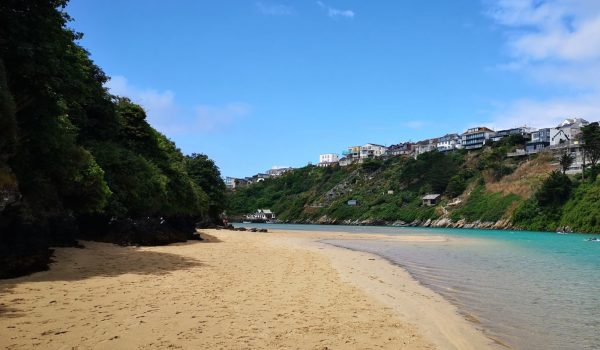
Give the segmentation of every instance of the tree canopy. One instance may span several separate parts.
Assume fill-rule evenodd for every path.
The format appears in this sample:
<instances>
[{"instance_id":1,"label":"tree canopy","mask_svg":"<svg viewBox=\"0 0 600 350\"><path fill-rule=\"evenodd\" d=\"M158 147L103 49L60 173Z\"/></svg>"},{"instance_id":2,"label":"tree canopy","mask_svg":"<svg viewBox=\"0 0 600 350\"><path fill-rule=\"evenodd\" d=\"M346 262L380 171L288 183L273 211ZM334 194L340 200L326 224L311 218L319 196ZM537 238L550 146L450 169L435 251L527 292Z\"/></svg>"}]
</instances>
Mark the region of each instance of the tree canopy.
<instances>
[{"instance_id":1,"label":"tree canopy","mask_svg":"<svg viewBox=\"0 0 600 350\"><path fill-rule=\"evenodd\" d=\"M0 179L11 179L22 199L10 210L0 207L0 226L7 222L24 221L43 226L56 218L76 218L83 215L122 218L185 216L203 218L209 215L216 217L223 208L224 187L218 169L209 158L195 155L186 158L175 144L149 124L143 108L124 97L111 96L104 85L109 79L101 69L93 63L88 52L77 43L83 35L68 28L70 17L65 11L67 0L8 0L0 2Z\"/></svg>"}]
</instances>

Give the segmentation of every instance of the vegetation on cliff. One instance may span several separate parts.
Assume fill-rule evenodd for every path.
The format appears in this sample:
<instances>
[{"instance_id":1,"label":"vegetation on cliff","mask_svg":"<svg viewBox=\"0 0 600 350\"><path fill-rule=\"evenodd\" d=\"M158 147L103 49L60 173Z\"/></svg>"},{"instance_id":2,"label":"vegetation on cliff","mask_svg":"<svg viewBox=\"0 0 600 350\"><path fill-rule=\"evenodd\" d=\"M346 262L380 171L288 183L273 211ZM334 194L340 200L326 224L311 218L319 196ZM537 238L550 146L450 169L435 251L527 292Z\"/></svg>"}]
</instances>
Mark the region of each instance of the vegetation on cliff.
<instances>
[{"instance_id":1,"label":"vegetation on cliff","mask_svg":"<svg viewBox=\"0 0 600 350\"><path fill-rule=\"evenodd\" d=\"M506 158L506 151L516 146L513 142L494 146L481 151L469 153L464 151L446 153L430 152L419 155L418 159L399 157L390 158L384 161L372 160L346 167L330 167L322 168L310 166L295 170L280 177L254 184L231 193L229 214L238 215L251 212L259 208L271 208L278 214L278 218L285 221L322 222L367 221L389 223L399 221L409 223L417 220L422 222L446 216L452 211L452 218L456 220L500 220L508 207L522 198L516 194L490 194L484 189L485 177L494 183L517 168L522 163ZM422 205L422 196L429 193L444 194L441 205L432 207ZM358 201L358 206L350 206L346 203L350 198ZM464 195L473 192L472 196Z\"/></svg>"},{"instance_id":2,"label":"vegetation on cliff","mask_svg":"<svg viewBox=\"0 0 600 350\"><path fill-rule=\"evenodd\" d=\"M234 216L252 212L260 208L272 208L282 221L319 223L425 224L429 222L453 227L479 223L484 227L513 227L534 230L554 230L558 228L583 232L600 232L600 183L596 180L597 168L589 166L584 175L570 176L558 170L570 161L562 158L558 160L548 151L529 158L508 158L506 154L525 142L516 135L491 144L480 150L445 153L432 152L419 155L417 159L398 157L383 160L371 160L359 165L323 168L308 166L286 174L279 178L268 179L230 193L229 214ZM443 194L438 206L422 205L422 196L429 193ZM359 200L357 207L346 204L349 199ZM594 122L588 130L595 130Z\"/></svg>"}]
</instances>

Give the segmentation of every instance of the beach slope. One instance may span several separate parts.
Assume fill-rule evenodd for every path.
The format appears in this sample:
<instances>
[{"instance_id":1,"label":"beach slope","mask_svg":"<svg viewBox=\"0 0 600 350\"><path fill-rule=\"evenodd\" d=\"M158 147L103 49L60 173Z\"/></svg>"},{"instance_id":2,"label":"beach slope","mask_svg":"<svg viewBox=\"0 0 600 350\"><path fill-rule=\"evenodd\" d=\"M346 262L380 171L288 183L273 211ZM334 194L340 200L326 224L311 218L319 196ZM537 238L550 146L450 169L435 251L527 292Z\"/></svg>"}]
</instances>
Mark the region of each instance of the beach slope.
<instances>
[{"instance_id":1,"label":"beach slope","mask_svg":"<svg viewBox=\"0 0 600 350\"><path fill-rule=\"evenodd\" d=\"M46 348L145 349L151 348L270 349L390 349L479 348L491 342L457 314L451 305L420 290L406 289L391 293L381 286L395 287L397 283L425 290L399 268L361 253L328 246L317 241L332 235L325 233L302 236L298 233L282 232L263 234L227 231L210 231L207 241L156 247L121 247L105 243L84 242L86 249L58 248L51 270L22 278L0 281L0 347L10 349ZM373 263L380 264L383 275L369 274L365 283L362 270L373 267ZM450 317L432 324L428 318L412 314L424 312L430 317ZM427 309L443 309L441 313L430 313ZM396 279L382 282L381 278L392 278Z\"/></svg>"}]
</instances>

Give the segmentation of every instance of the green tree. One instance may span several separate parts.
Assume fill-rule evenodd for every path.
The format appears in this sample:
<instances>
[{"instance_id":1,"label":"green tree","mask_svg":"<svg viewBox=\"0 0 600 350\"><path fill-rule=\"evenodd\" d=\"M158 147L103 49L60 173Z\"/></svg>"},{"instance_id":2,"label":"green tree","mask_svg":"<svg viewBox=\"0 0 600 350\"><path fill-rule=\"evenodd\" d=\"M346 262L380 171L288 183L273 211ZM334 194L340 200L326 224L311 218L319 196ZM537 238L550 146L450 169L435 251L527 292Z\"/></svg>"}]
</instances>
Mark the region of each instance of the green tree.
<instances>
[{"instance_id":1,"label":"green tree","mask_svg":"<svg viewBox=\"0 0 600 350\"><path fill-rule=\"evenodd\" d=\"M559 162L563 174L566 174L566 171L570 168L574 161L573 157L570 153L566 152L560 156Z\"/></svg>"},{"instance_id":2,"label":"green tree","mask_svg":"<svg viewBox=\"0 0 600 350\"><path fill-rule=\"evenodd\" d=\"M450 178L450 180L446 189L446 193L451 197L453 198L458 196L464 192L466 188L466 182L463 176L459 175L454 175L454 176Z\"/></svg>"},{"instance_id":3,"label":"green tree","mask_svg":"<svg viewBox=\"0 0 600 350\"><path fill-rule=\"evenodd\" d=\"M582 148L586 159L589 160L591 167L591 182L595 181L598 171L596 167L597 164L600 159L600 126L598 122L594 122L582 128L583 143Z\"/></svg>"},{"instance_id":4,"label":"green tree","mask_svg":"<svg viewBox=\"0 0 600 350\"><path fill-rule=\"evenodd\" d=\"M6 77L6 74L2 60L0 60L0 165L8 160L9 156L11 156L15 150L17 138L16 131L15 108L13 98L8 88Z\"/></svg>"},{"instance_id":5,"label":"green tree","mask_svg":"<svg viewBox=\"0 0 600 350\"><path fill-rule=\"evenodd\" d=\"M226 196L226 187L221 177L219 169L212 160L203 154L193 154L186 157L185 162L187 172L194 183L206 193L209 199L209 216L213 219L218 219L219 215L223 212L227 205Z\"/></svg>"},{"instance_id":6,"label":"green tree","mask_svg":"<svg viewBox=\"0 0 600 350\"><path fill-rule=\"evenodd\" d=\"M553 171L550 175L543 183L540 189L536 192L535 196L540 206L545 207L557 207L564 203L569 197L572 187L572 183L569 177L559 171Z\"/></svg>"}]
</instances>

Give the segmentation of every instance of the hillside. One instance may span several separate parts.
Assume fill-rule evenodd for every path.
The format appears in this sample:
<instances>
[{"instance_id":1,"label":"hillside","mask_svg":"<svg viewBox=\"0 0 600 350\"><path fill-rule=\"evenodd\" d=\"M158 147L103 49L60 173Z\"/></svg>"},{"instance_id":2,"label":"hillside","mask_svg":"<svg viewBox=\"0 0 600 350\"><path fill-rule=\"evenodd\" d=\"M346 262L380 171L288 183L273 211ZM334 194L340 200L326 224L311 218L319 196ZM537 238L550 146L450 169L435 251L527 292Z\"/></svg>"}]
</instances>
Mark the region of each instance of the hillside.
<instances>
[{"instance_id":1,"label":"hillside","mask_svg":"<svg viewBox=\"0 0 600 350\"><path fill-rule=\"evenodd\" d=\"M504 228L518 228L555 231L559 226L582 232L600 232L600 220L593 219L600 213L596 200L600 194L600 185L595 182L582 182L579 176L569 178L569 195L549 204L538 199L550 176L559 167L558 161L549 153L541 153L528 159L506 157L507 152L515 148L520 140L504 140L477 151L458 151L447 153L430 152L420 155L417 159L401 157L370 161L345 167L326 167L307 166L281 176L250 185L230 193L229 216L236 217L263 208L272 208L280 221L299 223L407 225L416 226ZM422 196L432 193L442 194L440 201L434 206L423 205ZM358 200L358 206L349 206L347 200Z\"/></svg>"}]
</instances>

